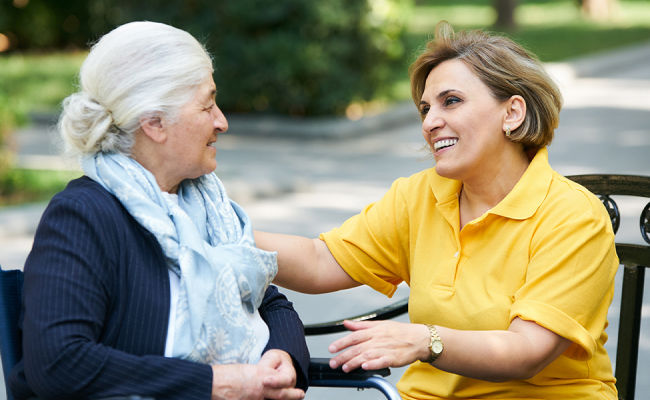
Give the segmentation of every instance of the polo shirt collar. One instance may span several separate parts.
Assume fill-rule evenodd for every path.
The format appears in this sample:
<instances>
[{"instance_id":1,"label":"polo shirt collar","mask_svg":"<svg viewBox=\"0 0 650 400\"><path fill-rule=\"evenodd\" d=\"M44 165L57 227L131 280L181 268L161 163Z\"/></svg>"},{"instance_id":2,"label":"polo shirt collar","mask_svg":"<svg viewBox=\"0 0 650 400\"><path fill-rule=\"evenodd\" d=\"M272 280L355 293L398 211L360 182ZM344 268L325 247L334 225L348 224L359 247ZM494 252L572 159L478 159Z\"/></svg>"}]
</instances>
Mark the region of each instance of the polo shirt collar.
<instances>
[{"instance_id":1,"label":"polo shirt collar","mask_svg":"<svg viewBox=\"0 0 650 400\"><path fill-rule=\"evenodd\" d=\"M430 177L429 184L438 205L450 203L457 200L462 185L461 181L447 178L438 175L434 168L432 167Z\"/></svg>"},{"instance_id":2,"label":"polo shirt collar","mask_svg":"<svg viewBox=\"0 0 650 400\"><path fill-rule=\"evenodd\" d=\"M521 178L504 199L488 212L494 214L513 219L527 219L535 213L548 193L552 177L552 170L548 162L548 152L546 148L542 148L536 154ZM430 180L430 186L439 207L458 207L457 199L462 185L460 181L441 177L433 169Z\"/></svg>"},{"instance_id":3,"label":"polo shirt collar","mask_svg":"<svg viewBox=\"0 0 650 400\"><path fill-rule=\"evenodd\" d=\"M535 213L545 199L549 189L552 177L552 170L548 162L548 152L546 148L541 148L536 154L521 178L507 196L492 209L487 212L509 218L522 220L529 218Z\"/></svg>"}]
</instances>

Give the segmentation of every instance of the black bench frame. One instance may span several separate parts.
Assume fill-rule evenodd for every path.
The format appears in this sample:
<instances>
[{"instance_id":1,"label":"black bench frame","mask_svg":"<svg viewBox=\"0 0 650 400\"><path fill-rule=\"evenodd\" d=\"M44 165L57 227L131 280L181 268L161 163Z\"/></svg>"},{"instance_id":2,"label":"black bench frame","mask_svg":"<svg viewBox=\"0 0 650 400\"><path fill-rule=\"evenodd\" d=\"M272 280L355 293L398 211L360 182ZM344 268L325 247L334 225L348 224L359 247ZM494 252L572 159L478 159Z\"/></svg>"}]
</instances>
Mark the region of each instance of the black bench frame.
<instances>
[{"instance_id":1,"label":"black bench frame","mask_svg":"<svg viewBox=\"0 0 650 400\"><path fill-rule=\"evenodd\" d=\"M645 269L650 267L650 245L620 243L617 241L616 248L620 263L623 267L623 277L619 321L616 362L615 370L619 395L619 399L634 399L635 391L638 360L638 356L645 273ZM615 195L621 195L650 198L650 177L627 175L580 175L568 177L587 188L594 193L599 195L610 215L615 233L620 225L620 214L617 204L610 196ZM650 244L650 201L642 210L639 221L639 225L641 236L646 243Z\"/></svg>"}]
</instances>

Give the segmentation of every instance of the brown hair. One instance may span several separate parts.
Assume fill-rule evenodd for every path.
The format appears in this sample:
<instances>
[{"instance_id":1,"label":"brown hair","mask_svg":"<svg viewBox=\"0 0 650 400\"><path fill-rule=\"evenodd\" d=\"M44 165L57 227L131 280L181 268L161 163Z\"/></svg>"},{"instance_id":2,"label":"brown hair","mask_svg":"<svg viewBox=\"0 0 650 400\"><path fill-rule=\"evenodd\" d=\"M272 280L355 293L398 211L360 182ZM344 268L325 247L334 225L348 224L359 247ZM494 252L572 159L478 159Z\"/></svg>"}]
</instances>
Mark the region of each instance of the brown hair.
<instances>
[{"instance_id":1,"label":"brown hair","mask_svg":"<svg viewBox=\"0 0 650 400\"><path fill-rule=\"evenodd\" d=\"M409 69L413 102L418 106L425 88L425 83L430 71L444 61L455 59L461 60L473 70L478 77L490 90L494 97L501 101L505 101L514 95L521 95L526 103L526 115L523 123L511 133L510 140L523 144L526 149L539 149L551 143L554 132L558 125L562 99L560 91L545 71L538 59L512 40L501 36L493 35L480 31L454 32L452 27L445 20L437 23L435 39L431 40L424 51L413 63Z\"/></svg>"}]
</instances>

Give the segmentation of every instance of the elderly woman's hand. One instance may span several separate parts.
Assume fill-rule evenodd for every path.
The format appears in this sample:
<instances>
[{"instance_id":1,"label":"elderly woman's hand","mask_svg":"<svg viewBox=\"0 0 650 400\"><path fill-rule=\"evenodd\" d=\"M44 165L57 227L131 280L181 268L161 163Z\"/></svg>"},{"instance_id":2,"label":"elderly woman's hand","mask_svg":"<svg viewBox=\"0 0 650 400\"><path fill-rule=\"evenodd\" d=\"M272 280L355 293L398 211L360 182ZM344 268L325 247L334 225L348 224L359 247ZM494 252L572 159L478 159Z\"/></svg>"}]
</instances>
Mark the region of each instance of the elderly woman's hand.
<instances>
[{"instance_id":1,"label":"elderly woman's hand","mask_svg":"<svg viewBox=\"0 0 650 400\"><path fill-rule=\"evenodd\" d=\"M429 332L425 325L387 321L345 321L344 326L353 332L344 337L333 342L329 347L330 353L342 352L330 359L330 367L335 368L342 366L343 372L348 372L360 367L366 370L370 370L391 367L399 367L410 364L417 360L427 359L430 354L428 348L430 337Z\"/></svg>"},{"instance_id":2,"label":"elderly woman's hand","mask_svg":"<svg viewBox=\"0 0 650 400\"><path fill-rule=\"evenodd\" d=\"M245 364L213 365L213 379L212 400L261 400L266 399L289 400L298 400L303 398L305 394L303 390L294 387L296 382L296 374L290 355L284 351L278 350L270 350L265 353L257 364Z\"/></svg>"},{"instance_id":3,"label":"elderly woman's hand","mask_svg":"<svg viewBox=\"0 0 650 400\"><path fill-rule=\"evenodd\" d=\"M262 381L265 389L264 397L268 399L280 399L285 400L302 399L305 394L301 389L295 388L297 378L296 371L291 358L287 352L280 350L270 350L265 353L257 365L265 371L271 370L271 373L265 376Z\"/></svg>"}]
</instances>

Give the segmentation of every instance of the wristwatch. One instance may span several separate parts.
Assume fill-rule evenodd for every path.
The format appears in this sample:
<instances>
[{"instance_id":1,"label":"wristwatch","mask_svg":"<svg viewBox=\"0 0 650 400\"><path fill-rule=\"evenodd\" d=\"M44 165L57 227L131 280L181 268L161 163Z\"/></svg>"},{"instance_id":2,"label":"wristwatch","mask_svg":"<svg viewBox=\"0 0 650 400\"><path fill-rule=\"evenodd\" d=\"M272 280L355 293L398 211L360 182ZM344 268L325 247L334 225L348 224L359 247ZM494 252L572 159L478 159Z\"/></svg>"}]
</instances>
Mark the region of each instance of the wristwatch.
<instances>
[{"instance_id":1,"label":"wristwatch","mask_svg":"<svg viewBox=\"0 0 650 400\"><path fill-rule=\"evenodd\" d=\"M436 329L433 325L426 325L429 331L430 335L430 344L429 342L430 357L425 362L431 363L435 361L439 357L443 351L444 347L440 337Z\"/></svg>"}]
</instances>

